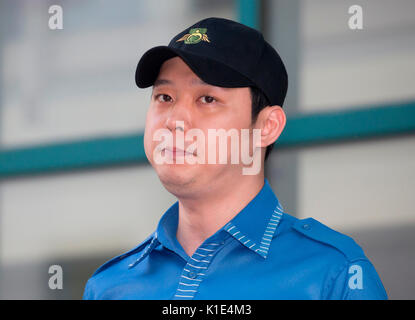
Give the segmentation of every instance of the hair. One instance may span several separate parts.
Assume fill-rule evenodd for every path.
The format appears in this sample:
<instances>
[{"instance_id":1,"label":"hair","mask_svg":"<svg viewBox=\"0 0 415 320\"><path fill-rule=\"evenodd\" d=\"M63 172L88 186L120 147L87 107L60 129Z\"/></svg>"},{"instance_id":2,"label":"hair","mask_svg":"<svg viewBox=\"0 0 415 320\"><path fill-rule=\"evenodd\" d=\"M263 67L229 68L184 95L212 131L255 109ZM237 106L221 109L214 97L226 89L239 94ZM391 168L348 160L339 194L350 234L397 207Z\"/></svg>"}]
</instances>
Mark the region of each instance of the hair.
<instances>
[{"instance_id":1,"label":"hair","mask_svg":"<svg viewBox=\"0 0 415 320\"><path fill-rule=\"evenodd\" d=\"M252 104L252 110L251 114L252 124L256 121L259 114L261 110L268 106L270 106L270 103L268 99L263 92L259 89L255 87L250 87L251 96ZM270 144L272 145L267 146L265 154L265 160L267 159L274 146L274 143Z\"/></svg>"}]
</instances>

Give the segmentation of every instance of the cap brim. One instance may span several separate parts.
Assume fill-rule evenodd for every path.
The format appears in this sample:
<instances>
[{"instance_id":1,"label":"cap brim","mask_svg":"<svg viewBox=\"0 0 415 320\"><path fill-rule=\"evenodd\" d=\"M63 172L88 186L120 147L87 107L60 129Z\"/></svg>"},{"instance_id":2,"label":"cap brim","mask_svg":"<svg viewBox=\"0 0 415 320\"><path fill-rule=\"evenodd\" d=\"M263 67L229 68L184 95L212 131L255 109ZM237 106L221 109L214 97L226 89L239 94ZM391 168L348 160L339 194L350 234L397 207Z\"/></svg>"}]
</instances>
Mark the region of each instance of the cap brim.
<instances>
[{"instance_id":1,"label":"cap brim","mask_svg":"<svg viewBox=\"0 0 415 320\"><path fill-rule=\"evenodd\" d=\"M157 78L162 64L169 59L178 56L188 65L197 76L205 82L212 85L224 87L239 87L256 86L253 82L240 73L224 64L209 58L175 48L173 48L166 46L158 46L147 51L140 60L136 68L135 79L137 86L141 88L146 88L152 86Z\"/></svg>"}]
</instances>

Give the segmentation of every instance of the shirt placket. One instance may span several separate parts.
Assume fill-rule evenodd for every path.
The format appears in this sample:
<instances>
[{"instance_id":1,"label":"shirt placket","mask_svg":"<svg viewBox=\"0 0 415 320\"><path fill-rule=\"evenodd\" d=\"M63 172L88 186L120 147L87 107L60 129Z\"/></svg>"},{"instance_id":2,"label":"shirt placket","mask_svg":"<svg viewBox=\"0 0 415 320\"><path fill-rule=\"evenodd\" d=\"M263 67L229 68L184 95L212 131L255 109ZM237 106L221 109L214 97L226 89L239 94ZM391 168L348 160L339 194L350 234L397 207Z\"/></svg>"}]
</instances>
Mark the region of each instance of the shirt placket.
<instances>
[{"instance_id":1,"label":"shirt placket","mask_svg":"<svg viewBox=\"0 0 415 320\"><path fill-rule=\"evenodd\" d=\"M199 290L204 278L206 277L206 273L216 253L222 248L225 243L225 240L214 239L214 240L207 241L198 248L188 260L183 270L173 299L188 300L192 300Z\"/></svg>"}]
</instances>

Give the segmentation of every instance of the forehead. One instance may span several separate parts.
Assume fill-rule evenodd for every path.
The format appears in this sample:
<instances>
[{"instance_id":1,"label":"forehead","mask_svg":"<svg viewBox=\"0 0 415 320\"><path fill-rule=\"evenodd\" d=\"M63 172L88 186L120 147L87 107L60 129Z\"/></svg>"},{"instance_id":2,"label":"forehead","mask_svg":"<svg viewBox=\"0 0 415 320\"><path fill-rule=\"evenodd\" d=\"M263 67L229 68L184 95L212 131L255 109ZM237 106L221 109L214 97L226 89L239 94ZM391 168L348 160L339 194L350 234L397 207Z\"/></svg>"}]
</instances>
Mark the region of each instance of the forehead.
<instances>
[{"instance_id":1,"label":"forehead","mask_svg":"<svg viewBox=\"0 0 415 320\"><path fill-rule=\"evenodd\" d=\"M201 86L219 89L225 91L229 91L236 88L220 87L213 85L207 83L200 78L192 70L180 57L175 57L165 61L160 68L158 76L153 84L153 88L160 86L167 85L175 85L183 82L192 87Z\"/></svg>"},{"instance_id":2,"label":"forehead","mask_svg":"<svg viewBox=\"0 0 415 320\"><path fill-rule=\"evenodd\" d=\"M167 60L161 65L158 77L159 78L166 76L185 76L201 80L191 69L181 58L177 56L178 57L174 57Z\"/></svg>"}]
</instances>

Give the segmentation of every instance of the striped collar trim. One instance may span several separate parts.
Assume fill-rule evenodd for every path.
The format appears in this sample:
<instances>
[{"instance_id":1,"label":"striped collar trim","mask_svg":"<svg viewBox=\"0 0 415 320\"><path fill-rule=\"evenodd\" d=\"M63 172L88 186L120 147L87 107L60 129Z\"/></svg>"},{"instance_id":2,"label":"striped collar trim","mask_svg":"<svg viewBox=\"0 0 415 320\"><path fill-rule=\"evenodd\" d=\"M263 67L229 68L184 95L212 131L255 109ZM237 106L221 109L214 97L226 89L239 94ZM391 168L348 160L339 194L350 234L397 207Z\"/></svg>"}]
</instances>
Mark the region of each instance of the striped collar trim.
<instances>
[{"instance_id":1,"label":"striped collar trim","mask_svg":"<svg viewBox=\"0 0 415 320\"><path fill-rule=\"evenodd\" d=\"M134 267L148 256L154 248L156 248L160 243L158 239L157 232L155 232L150 242L146 247L145 249L139 256L135 261L128 265L129 270L130 269Z\"/></svg>"},{"instance_id":2,"label":"striped collar trim","mask_svg":"<svg viewBox=\"0 0 415 320\"><path fill-rule=\"evenodd\" d=\"M268 254L271 242L279 225L281 219L284 213L279 203L278 203L272 214L264 231L261 240L256 242L248 237L240 231L236 225L230 222L223 227L224 230L246 247L254 252L255 252L265 259L266 259ZM158 236L156 231L151 238L151 240L144 250L135 261L128 265L129 270L134 267L150 254L153 249L157 247L160 243Z\"/></svg>"},{"instance_id":3,"label":"striped collar trim","mask_svg":"<svg viewBox=\"0 0 415 320\"><path fill-rule=\"evenodd\" d=\"M278 203L272 214L264 231L260 240L255 241L249 238L234 223L230 222L224 226L224 230L226 231L243 245L249 249L255 252L261 256L265 259L267 258L271 243L284 212L283 211L279 203Z\"/></svg>"}]
</instances>

